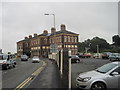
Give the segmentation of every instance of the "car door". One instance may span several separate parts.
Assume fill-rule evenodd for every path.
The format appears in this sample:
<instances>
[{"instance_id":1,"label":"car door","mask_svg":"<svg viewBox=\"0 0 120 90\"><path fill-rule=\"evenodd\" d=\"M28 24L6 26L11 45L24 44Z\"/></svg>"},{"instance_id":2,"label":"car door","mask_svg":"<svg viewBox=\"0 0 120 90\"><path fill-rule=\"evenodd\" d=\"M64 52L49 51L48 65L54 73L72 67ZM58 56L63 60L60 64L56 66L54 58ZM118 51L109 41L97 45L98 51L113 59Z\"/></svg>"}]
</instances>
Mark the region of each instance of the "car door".
<instances>
[{"instance_id":1,"label":"car door","mask_svg":"<svg viewBox=\"0 0 120 90\"><path fill-rule=\"evenodd\" d=\"M120 54L118 54L118 60L120 60Z\"/></svg>"},{"instance_id":2,"label":"car door","mask_svg":"<svg viewBox=\"0 0 120 90\"><path fill-rule=\"evenodd\" d=\"M12 68L14 64L14 63L12 55L10 55L10 64Z\"/></svg>"},{"instance_id":3,"label":"car door","mask_svg":"<svg viewBox=\"0 0 120 90\"><path fill-rule=\"evenodd\" d=\"M12 67L12 62L11 57L12 56L8 55L7 63L9 66L9 68Z\"/></svg>"},{"instance_id":4,"label":"car door","mask_svg":"<svg viewBox=\"0 0 120 90\"><path fill-rule=\"evenodd\" d=\"M10 68L10 59L8 57L7 62L7 64Z\"/></svg>"},{"instance_id":5,"label":"car door","mask_svg":"<svg viewBox=\"0 0 120 90\"><path fill-rule=\"evenodd\" d=\"M108 80L108 88L115 88L113 89L119 88L120 90L119 86L120 87L119 85L120 81L120 65L119 67L115 69L115 70L111 72L109 77L107 78ZM114 74L113 76L114 71L115 72L119 73L118 74Z\"/></svg>"}]
</instances>

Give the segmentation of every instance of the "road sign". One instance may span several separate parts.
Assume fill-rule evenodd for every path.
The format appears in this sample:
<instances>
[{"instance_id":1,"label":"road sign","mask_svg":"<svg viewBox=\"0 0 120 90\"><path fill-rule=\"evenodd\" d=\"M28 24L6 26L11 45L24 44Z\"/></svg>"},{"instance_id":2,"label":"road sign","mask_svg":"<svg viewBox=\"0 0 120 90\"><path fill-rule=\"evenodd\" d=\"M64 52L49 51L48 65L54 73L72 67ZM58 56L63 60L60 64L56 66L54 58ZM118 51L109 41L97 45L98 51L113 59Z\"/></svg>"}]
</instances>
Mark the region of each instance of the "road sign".
<instances>
[{"instance_id":1,"label":"road sign","mask_svg":"<svg viewBox=\"0 0 120 90\"><path fill-rule=\"evenodd\" d=\"M50 47L50 53L57 53L57 52L58 48L57 50L58 45L56 44L51 44Z\"/></svg>"}]
</instances>

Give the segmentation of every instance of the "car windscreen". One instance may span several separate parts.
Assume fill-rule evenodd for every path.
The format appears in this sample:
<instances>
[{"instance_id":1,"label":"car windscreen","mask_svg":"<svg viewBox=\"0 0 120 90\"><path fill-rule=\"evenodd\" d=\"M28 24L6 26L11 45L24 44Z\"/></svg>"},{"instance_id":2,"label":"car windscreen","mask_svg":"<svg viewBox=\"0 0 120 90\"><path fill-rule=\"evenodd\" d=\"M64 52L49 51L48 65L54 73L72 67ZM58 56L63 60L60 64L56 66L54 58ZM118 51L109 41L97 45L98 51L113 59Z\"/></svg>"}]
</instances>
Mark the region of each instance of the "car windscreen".
<instances>
[{"instance_id":1,"label":"car windscreen","mask_svg":"<svg viewBox=\"0 0 120 90\"><path fill-rule=\"evenodd\" d=\"M100 67L97 69L95 70L98 72L102 73L106 73L118 65L114 63L110 63L105 65L104 65Z\"/></svg>"},{"instance_id":2,"label":"car windscreen","mask_svg":"<svg viewBox=\"0 0 120 90\"><path fill-rule=\"evenodd\" d=\"M32 57L35 59L40 59L36 56Z\"/></svg>"},{"instance_id":3,"label":"car windscreen","mask_svg":"<svg viewBox=\"0 0 120 90\"><path fill-rule=\"evenodd\" d=\"M71 58L79 58L76 56L71 56Z\"/></svg>"},{"instance_id":4,"label":"car windscreen","mask_svg":"<svg viewBox=\"0 0 120 90\"><path fill-rule=\"evenodd\" d=\"M113 53L111 54L109 55L111 56L118 56L118 53Z\"/></svg>"},{"instance_id":5,"label":"car windscreen","mask_svg":"<svg viewBox=\"0 0 120 90\"><path fill-rule=\"evenodd\" d=\"M6 60L7 58L7 56L1 55L0 58L0 60Z\"/></svg>"},{"instance_id":6,"label":"car windscreen","mask_svg":"<svg viewBox=\"0 0 120 90\"><path fill-rule=\"evenodd\" d=\"M25 58L28 56L24 55L20 57Z\"/></svg>"}]
</instances>

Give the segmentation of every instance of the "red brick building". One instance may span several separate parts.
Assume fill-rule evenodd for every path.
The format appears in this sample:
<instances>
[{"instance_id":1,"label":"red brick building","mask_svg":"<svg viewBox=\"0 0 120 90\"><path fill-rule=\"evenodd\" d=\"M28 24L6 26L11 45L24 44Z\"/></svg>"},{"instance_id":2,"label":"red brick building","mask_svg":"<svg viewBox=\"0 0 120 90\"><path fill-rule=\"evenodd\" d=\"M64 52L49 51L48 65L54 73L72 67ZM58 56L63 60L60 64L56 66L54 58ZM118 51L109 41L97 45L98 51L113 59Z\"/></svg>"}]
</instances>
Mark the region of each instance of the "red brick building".
<instances>
[{"instance_id":1,"label":"red brick building","mask_svg":"<svg viewBox=\"0 0 120 90\"><path fill-rule=\"evenodd\" d=\"M79 34L74 33L70 31L66 30L66 27L63 23L60 27L60 31L56 31L56 29L55 28L51 28L51 33L47 33L49 32L46 30L44 30L42 34L36 35L38 34L34 34L33 38L32 35L29 35L29 37L25 37L25 39L21 41L17 42L17 52L18 56L22 55L23 54L27 54L28 56L32 56L31 57L36 55L40 57L44 56L47 57L49 53L56 53L58 51L63 49L64 48L69 48L67 49L71 50L72 54L73 55L77 54L77 48L78 38Z\"/></svg>"}]
</instances>

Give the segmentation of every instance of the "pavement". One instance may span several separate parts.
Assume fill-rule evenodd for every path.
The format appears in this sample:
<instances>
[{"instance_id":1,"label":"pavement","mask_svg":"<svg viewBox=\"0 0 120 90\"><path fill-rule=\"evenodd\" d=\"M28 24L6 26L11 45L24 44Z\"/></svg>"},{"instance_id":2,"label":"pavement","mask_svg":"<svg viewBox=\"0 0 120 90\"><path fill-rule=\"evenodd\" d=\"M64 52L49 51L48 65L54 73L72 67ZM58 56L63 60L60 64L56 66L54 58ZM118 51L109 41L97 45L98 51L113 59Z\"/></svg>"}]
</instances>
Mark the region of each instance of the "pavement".
<instances>
[{"instance_id":1,"label":"pavement","mask_svg":"<svg viewBox=\"0 0 120 90\"><path fill-rule=\"evenodd\" d=\"M62 82L60 77L60 73L57 66L55 62L47 59L44 59L44 60L46 63L46 68L45 66L44 70L42 70L40 74L30 83L28 87L25 87L29 90L30 89L35 89L33 90L38 89L36 90L40 89L38 90L42 89L41 90L44 88L53 88L51 89L57 88L55 89L60 88L62 88Z\"/></svg>"}]
</instances>

